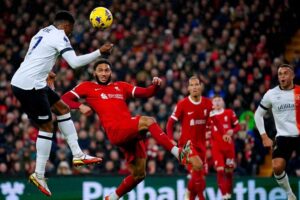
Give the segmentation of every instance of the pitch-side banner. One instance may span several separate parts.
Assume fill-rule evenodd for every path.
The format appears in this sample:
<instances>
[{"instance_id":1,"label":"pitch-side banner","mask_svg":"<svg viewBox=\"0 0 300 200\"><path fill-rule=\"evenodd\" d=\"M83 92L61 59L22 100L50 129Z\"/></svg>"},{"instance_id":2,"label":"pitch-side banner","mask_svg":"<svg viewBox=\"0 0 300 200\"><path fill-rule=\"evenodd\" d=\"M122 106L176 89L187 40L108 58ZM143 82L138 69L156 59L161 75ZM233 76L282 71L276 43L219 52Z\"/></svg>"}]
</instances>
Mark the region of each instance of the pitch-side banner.
<instances>
[{"instance_id":1,"label":"pitch-side banner","mask_svg":"<svg viewBox=\"0 0 300 200\"><path fill-rule=\"evenodd\" d=\"M50 198L44 196L31 184L25 179L20 179L0 177L0 200L50 200L102 200L104 196L114 191L116 187L122 179L122 177L98 176L86 177L67 176L69 177L50 177L48 184L53 196ZM145 180L139 184L136 188L123 198L123 200L183 200L187 181L185 177L181 176L148 176ZM272 178L236 178L235 180L233 192L233 199L240 200L286 200L286 193L277 184ZM221 200L221 192L217 189L216 178L210 176L207 180L207 185L205 193L207 200ZM298 199L300 199L300 178L290 178L291 185Z\"/></svg>"}]
</instances>

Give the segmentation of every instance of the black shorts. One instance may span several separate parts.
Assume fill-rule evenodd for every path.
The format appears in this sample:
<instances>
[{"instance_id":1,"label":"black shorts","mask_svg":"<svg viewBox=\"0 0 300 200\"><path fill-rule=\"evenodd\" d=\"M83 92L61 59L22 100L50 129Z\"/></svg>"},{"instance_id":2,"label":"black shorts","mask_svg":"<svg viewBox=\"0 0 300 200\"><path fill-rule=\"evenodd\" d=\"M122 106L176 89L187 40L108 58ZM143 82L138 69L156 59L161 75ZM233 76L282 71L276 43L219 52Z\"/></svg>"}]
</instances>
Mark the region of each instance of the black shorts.
<instances>
[{"instance_id":1,"label":"black shorts","mask_svg":"<svg viewBox=\"0 0 300 200\"><path fill-rule=\"evenodd\" d=\"M289 160L293 151L297 151L296 152L299 157L300 153L300 136L298 137L291 137L280 136L276 137L273 147L273 151L272 158L283 158L287 161Z\"/></svg>"},{"instance_id":2,"label":"black shorts","mask_svg":"<svg viewBox=\"0 0 300 200\"><path fill-rule=\"evenodd\" d=\"M36 90L36 89L29 90L25 90L14 86L12 86L12 90L17 99L20 101L22 108L31 120L38 124L42 124L48 122L52 120L51 107L54 104L60 100L60 99L59 95L52 90L52 89L47 86L41 89Z\"/></svg>"}]
</instances>

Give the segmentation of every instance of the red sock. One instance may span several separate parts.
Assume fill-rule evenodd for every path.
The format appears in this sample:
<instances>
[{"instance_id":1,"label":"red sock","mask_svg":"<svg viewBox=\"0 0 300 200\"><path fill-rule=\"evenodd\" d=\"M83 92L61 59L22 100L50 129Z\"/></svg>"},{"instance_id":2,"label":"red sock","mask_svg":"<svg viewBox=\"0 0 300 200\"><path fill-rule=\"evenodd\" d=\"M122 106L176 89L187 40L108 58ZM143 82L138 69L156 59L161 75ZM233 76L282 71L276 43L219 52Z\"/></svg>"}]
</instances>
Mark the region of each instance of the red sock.
<instances>
[{"instance_id":1,"label":"red sock","mask_svg":"<svg viewBox=\"0 0 300 200\"><path fill-rule=\"evenodd\" d=\"M171 142L167 135L164 133L157 123L152 123L154 124L150 125L148 130L149 130L153 138L168 151L172 151L171 150L174 146Z\"/></svg>"},{"instance_id":2,"label":"red sock","mask_svg":"<svg viewBox=\"0 0 300 200\"><path fill-rule=\"evenodd\" d=\"M204 176L204 172L203 170L199 170L197 171L193 171L192 176L192 177L196 177L194 178L195 182L195 190L199 199L200 200L205 200L204 193L203 195L206 185Z\"/></svg>"},{"instance_id":3,"label":"red sock","mask_svg":"<svg viewBox=\"0 0 300 200\"><path fill-rule=\"evenodd\" d=\"M199 170L197 171L192 171L191 176L191 178L188 184L188 190L189 190L191 195L190 196L190 200L194 200L198 195L199 200L203 200L205 199L203 194L205 187L204 171L203 170Z\"/></svg>"},{"instance_id":4,"label":"red sock","mask_svg":"<svg viewBox=\"0 0 300 200\"><path fill-rule=\"evenodd\" d=\"M192 192L190 192L189 200L195 200L197 195L196 193Z\"/></svg>"},{"instance_id":5,"label":"red sock","mask_svg":"<svg viewBox=\"0 0 300 200\"><path fill-rule=\"evenodd\" d=\"M218 171L217 172L217 178L218 186L221 191L222 195L225 195L227 192L226 179L225 175L224 170L220 170Z\"/></svg>"},{"instance_id":6,"label":"red sock","mask_svg":"<svg viewBox=\"0 0 300 200\"><path fill-rule=\"evenodd\" d=\"M130 191L139 183L144 179L142 179L138 180L134 179L132 175L127 176L124 180L123 178L123 180L116 190L116 194L120 197L121 197Z\"/></svg>"},{"instance_id":7,"label":"red sock","mask_svg":"<svg viewBox=\"0 0 300 200\"><path fill-rule=\"evenodd\" d=\"M226 189L227 193L232 194L233 180L233 172L227 172L226 174L225 172L226 180Z\"/></svg>"}]
</instances>

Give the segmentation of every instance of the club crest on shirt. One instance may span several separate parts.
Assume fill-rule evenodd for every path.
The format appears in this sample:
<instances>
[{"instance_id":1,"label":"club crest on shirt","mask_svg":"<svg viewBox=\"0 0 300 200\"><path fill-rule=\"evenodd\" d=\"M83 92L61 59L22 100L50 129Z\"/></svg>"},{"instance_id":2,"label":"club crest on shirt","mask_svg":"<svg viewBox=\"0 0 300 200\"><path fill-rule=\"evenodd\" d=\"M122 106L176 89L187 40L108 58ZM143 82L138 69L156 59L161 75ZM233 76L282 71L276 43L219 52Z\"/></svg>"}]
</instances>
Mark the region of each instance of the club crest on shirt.
<instances>
[{"instance_id":1,"label":"club crest on shirt","mask_svg":"<svg viewBox=\"0 0 300 200\"><path fill-rule=\"evenodd\" d=\"M226 116L224 116L224 121L227 122L228 121L228 117Z\"/></svg>"},{"instance_id":2,"label":"club crest on shirt","mask_svg":"<svg viewBox=\"0 0 300 200\"><path fill-rule=\"evenodd\" d=\"M117 86L113 87L116 89L114 90L120 91L119 87Z\"/></svg>"}]
</instances>

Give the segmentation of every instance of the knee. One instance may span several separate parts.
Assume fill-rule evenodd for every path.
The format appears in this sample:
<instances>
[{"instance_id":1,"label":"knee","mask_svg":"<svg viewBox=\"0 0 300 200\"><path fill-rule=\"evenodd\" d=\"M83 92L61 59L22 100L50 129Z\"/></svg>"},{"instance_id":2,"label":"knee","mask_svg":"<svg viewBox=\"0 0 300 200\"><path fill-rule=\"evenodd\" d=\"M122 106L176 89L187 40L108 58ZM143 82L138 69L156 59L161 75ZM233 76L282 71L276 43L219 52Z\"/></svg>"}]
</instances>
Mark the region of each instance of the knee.
<instances>
[{"instance_id":1,"label":"knee","mask_svg":"<svg viewBox=\"0 0 300 200\"><path fill-rule=\"evenodd\" d=\"M195 171L199 171L203 169L203 164L200 162L194 162L192 165L192 169Z\"/></svg>"},{"instance_id":2,"label":"knee","mask_svg":"<svg viewBox=\"0 0 300 200\"><path fill-rule=\"evenodd\" d=\"M134 179L140 182L141 181L145 179L146 175L146 171L144 170L137 170L139 171L135 171L133 175Z\"/></svg>"},{"instance_id":3,"label":"knee","mask_svg":"<svg viewBox=\"0 0 300 200\"><path fill-rule=\"evenodd\" d=\"M281 165L283 164L277 163L273 163L272 165L274 173L277 175L279 175L283 173L284 169L285 168Z\"/></svg>"},{"instance_id":4,"label":"knee","mask_svg":"<svg viewBox=\"0 0 300 200\"><path fill-rule=\"evenodd\" d=\"M62 115L66 114L70 112L70 109L68 105L64 104L63 103L59 111L61 115Z\"/></svg>"},{"instance_id":5,"label":"knee","mask_svg":"<svg viewBox=\"0 0 300 200\"><path fill-rule=\"evenodd\" d=\"M42 131L49 132L53 132L53 127L54 129L52 121L50 121L39 125L39 129Z\"/></svg>"},{"instance_id":6,"label":"knee","mask_svg":"<svg viewBox=\"0 0 300 200\"><path fill-rule=\"evenodd\" d=\"M143 123L144 126L148 128L150 126L155 123L156 123L155 119L151 117L146 116L142 116L141 119Z\"/></svg>"}]
</instances>

